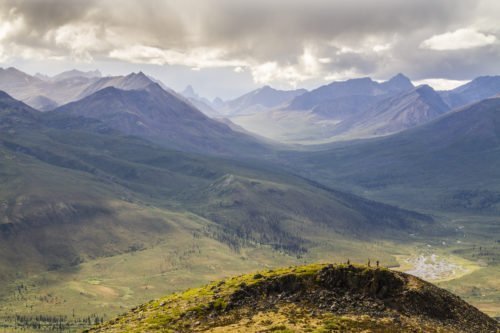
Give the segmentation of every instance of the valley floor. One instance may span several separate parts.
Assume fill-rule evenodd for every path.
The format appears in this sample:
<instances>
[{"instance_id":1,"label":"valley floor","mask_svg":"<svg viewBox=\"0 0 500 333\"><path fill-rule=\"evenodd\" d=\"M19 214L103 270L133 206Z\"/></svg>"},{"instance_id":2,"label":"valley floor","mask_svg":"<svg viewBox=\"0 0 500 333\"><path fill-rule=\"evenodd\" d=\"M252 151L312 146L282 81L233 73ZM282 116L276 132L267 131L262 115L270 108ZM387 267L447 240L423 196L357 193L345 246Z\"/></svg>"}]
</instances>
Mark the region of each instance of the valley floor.
<instances>
[{"instance_id":1,"label":"valley floor","mask_svg":"<svg viewBox=\"0 0 500 333\"><path fill-rule=\"evenodd\" d=\"M60 325L64 332L78 331L96 322L108 319L136 305L164 295L228 276L267 268L315 262L353 262L366 263L369 259L373 266L378 259L381 265L417 275L457 294L489 315L496 317L500 316L499 244L494 241L475 237L471 239L437 239L424 243L417 239L413 242L367 242L317 237L316 246L302 256L292 256L264 247L245 248L237 252L214 240L203 236L186 235L184 240L169 239L154 245L115 256L87 261L71 270L52 271L38 274L20 276L15 282L2 289L0 308L0 331L10 332L24 325L23 332L28 332L33 321L40 323L49 331ZM48 317L45 321L38 320L41 316Z\"/></svg>"}]
</instances>

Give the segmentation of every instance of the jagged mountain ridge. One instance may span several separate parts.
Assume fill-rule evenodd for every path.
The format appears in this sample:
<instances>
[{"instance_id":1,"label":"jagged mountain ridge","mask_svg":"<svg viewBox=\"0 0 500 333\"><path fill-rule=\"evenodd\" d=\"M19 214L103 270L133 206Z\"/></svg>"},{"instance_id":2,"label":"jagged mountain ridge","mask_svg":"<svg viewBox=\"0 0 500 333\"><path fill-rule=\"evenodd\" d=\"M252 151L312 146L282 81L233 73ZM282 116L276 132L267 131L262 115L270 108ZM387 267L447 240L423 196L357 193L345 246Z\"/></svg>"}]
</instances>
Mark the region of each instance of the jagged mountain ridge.
<instances>
[{"instance_id":1,"label":"jagged mountain ridge","mask_svg":"<svg viewBox=\"0 0 500 333\"><path fill-rule=\"evenodd\" d=\"M85 88L93 82L98 79L98 77L82 75L75 75L80 72L61 73L62 77L61 79L38 76L32 76L22 72L14 68L0 69L0 89L8 93L17 99L27 102L33 107L42 111L52 110L54 105L58 106L77 99Z\"/></svg>"},{"instance_id":2,"label":"jagged mountain ridge","mask_svg":"<svg viewBox=\"0 0 500 333\"><path fill-rule=\"evenodd\" d=\"M429 86L423 85L409 91L398 94L385 99L377 103L372 107L351 117L347 117L344 121L337 126L334 132L337 134L349 135L349 133L356 133L352 136L359 137L366 137L384 135L395 133L426 123L446 113L450 110L438 94Z\"/></svg>"},{"instance_id":3,"label":"jagged mountain ridge","mask_svg":"<svg viewBox=\"0 0 500 333\"><path fill-rule=\"evenodd\" d=\"M225 102L223 106L219 107L220 111L225 115L234 116L254 113L282 106L289 102L293 99L307 92L305 89L287 90L278 90L268 86L264 86L264 87L254 90L235 99Z\"/></svg>"},{"instance_id":4,"label":"jagged mountain ridge","mask_svg":"<svg viewBox=\"0 0 500 333\"><path fill-rule=\"evenodd\" d=\"M407 77L401 74L399 74L385 82L379 83L369 78L361 78L344 81L336 81L313 90L295 98L290 103L286 108L293 110L307 110L327 102L343 97L349 97L356 98L356 96L381 96L390 93L406 91L413 88L413 85Z\"/></svg>"},{"instance_id":5,"label":"jagged mountain ridge","mask_svg":"<svg viewBox=\"0 0 500 333\"><path fill-rule=\"evenodd\" d=\"M250 136L233 131L226 124L210 119L182 98L161 88L158 84L154 83L144 75L137 74L132 76L121 78L119 83L106 81L98 82L95 87L91 87L86 93L96 90L96 92L80 100L70 103L55 110L56 113L66 113L70 115L98 119L105 123L110 127L127 134L143 137L172 148L203 153L228 154L241 154L253 152L266 152L266 146ZM135 90L126 90L120 89L114 86L120 87Z\"/></svg>"},{"instance_id":6,"label":"jagged mountain ridge","mask_svg":"<svg viewBox=\"0 0 500 333\"><path fill-rule=\"evenodd\" d=\"M391 134L411 128L425 123L448 112L450 108L442 99L440 95L427 85L421 86L415 88L409 79L401 73L389 80L380 84L368 78L364 78L332 83L297 97L288 105L279 110L274 110L254 115L246 115L231 117L232 121L252 132L278 140L309 143L357 139Z\"/></svg>"},{"instance_id":7,"label":"jagged mountain ridge","mask_svg":"<svg viewBox=\"0 0 500 333\"><path fill-rule=\"evenodd\" d=\"M207 99L198 95L191 85L188 85L180 94L185 98L197 108L205 114L210 117L219 117L220 113L216 109L212 103Z\"/></svg>"}]
</instances>

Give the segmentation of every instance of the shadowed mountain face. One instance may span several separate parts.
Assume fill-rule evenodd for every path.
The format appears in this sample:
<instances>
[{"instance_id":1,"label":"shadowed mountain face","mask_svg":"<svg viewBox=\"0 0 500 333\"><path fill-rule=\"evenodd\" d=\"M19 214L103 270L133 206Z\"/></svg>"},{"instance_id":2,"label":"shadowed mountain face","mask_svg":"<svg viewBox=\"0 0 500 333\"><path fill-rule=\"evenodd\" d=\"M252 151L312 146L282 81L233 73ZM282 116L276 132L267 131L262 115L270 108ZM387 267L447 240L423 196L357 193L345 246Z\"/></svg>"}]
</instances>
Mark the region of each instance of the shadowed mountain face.
<instances>
[{"instance_id":1,"label":"shadowed mountain face","mask_svg":"<svg viewBox=\"0 0 500 333\"><path fill-rule=\"evenodd\" d=\"M87 332L162 332L166 331L187 332L402 332L456 333L497 332L499 323L454 295L429 283L409 275L381 268L347 265L310 265L306 266L284 268L235 277L166 297L141 305L120 317L95 327Z\"/></svg>"},{"instance_id":2,"label":"shadowed mountain face","mask_svg":"<svg viewBox=\"0 0 500 333\"><path fill-rule=\"evenodd\" d=\"M164 90L158 85L150 81L145 76L137 75L119 83L118 86L129 88L142 89L140 90L124 90L113 87L105 88L76 102L70 103L54 111L58 113L65 113L69 115L98 119L112 128L120 131L125 134L134 135L149 139L168 147L202 153L229 154L248 154L265 152L266 148L255 139L249 136L235 132L226 125L211 119L204 115L190 104L176 95ZM104 81L97 86L102 87L111 83ZM146 87L140 87L147 83Z\"/></svg>"},{"instance_id":3,"label":"shadowed mountain face","mask_svg":"<svg viewBox=\"0 0 500 333\"><path fill-rule=\"evenodd\" d=\"M397 132L423 124L444 114L449 111L449 107L443 102L441 98L431 87L424 85L410 91L398 94L380 101L374 106L353 116L347 118L337 126L335 133L355 137L367 137L380 135L384 135Z\"/></svg>"},{"instance_id":4,"label":"shadowed mountain face","mask_svg":"<svg viewBox=\"0 0 500 333\"><path fill-rule=\"evenodd\" d=\"M500 174L497 166L500 162L500 99L494 98L482 101L460 110L451 112L429 123L388 137L333 145L333 148L318 152L305 154L299 158L300 163L294 160L293 165L299 169L298 164L302 165L302 172L308 176L329 183L342 183L374 194L378 193L393 201L419 202L423 206L445 209L500 209L500 201L495 193L500 193ZM466 203L467 198L478 203L476 208Z\"/></svg>"},{"instance_id":5,"label":"shadowed mountain face","mask_svg":"<svg viewBox=\"0 0 500 333\"><path fill-rule=\"evenodd\" d=\"M225 102L224 106L220 107L221 112L228 115L233 116L253 113L283 106L294 98L308 92L304 89L292 90L288 91L282 90L276 90L269 86L266 86L250 92L240 97L230 101Z\"/></svg>"},{"instance_id":6,"label":"shadowed mountain face","mask_svg":"<svg viewBox=\"0 0 500 333\"><path fill-rule=\"evenodd\" d=\"M6 93L0 90L0 129L4 130L11 129L18 126L29 125L33 125L38 117L37 111L33 109L27 105L17 100L16 100Z\"/></svg>"},{"instance_id":7,"label":"shadowed mountain face","mask_svg":"<svg viewBox=\"0 0 500 333\"><path fill-rule=\"evenodd\" d=\"M500 93L500 76L482 76L484 77L479 77L466 84L449 91L440 92L443 98L452 108L456 108L477 102L483 99L492 97Z\"/></svg>"}]
</instances>

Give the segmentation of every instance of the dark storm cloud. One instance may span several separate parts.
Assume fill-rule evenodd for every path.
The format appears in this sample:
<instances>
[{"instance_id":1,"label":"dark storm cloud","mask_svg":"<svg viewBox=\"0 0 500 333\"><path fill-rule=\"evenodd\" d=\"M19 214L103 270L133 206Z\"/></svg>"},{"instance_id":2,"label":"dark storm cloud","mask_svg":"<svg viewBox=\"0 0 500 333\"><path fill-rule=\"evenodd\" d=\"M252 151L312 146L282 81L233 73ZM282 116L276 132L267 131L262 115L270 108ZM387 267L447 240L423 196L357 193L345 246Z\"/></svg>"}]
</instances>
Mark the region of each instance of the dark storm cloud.
<instances>
[{"instance_id":1,"label":"dark storm cloud","mask_svg":"<svg viewBox=\"0 0 500 333\"><path fill-rule=\"evenodd\" d=\"M461 5L454 1L401 1L397 0L361 1L299 1L295 0L287 1L263 1L259 0L249 2L220 0L204 2L207 15L203 15L204 39L216 42L236 42L249 39L278 41L283 44L319 39L327 40L337 37L348 39L358 38L370 34L388 34L409 32L427 27L431 29L438 29L445 26L451 21L465 17L470 6L464 6L465 2ZM474 1L470 1L468 5L474 5Z\"/></svg>"},{"instance_id":2,"label":"dark storm cloud","mask_svg":"<svg viewBox=\"0 0 500 333\"><path fill-rule=\"evenodd\" d=\"M33 29L41 31L45 31L54 27L83 18L91 8L97 4L94 0L83 1L75 0L16 0L3 0L0 5L3 11L10 11L14 14L19 14L23 16L28 26Z\"/></svg>"},{"instance_id":3,"label":"dark storm cloud","mask_svg":"<svg viewBox=\"0 0 500 333\"><path fill-rule=\"evenodd\" d=\"M19 57L29 58L39 53L57 58L104 59L143 63L183 65L196 68L215 67L239 67L252 73L256 81L288 81L296 83L313 78L340 77L344 75L371 75L383 79L397 72L405 72L418 79L434 77L463 79L488 72L499 72L499 28L496 22L500 8L495 0L422 0L418 1L380 0L333 1L329 0L256 0L250 1L216 0L195 1L117 0L38 0L24 1L2 0L0 4L0 59ZM474 39L459 49L455 49L453 38Z\"/></svg>"}]
</instances>

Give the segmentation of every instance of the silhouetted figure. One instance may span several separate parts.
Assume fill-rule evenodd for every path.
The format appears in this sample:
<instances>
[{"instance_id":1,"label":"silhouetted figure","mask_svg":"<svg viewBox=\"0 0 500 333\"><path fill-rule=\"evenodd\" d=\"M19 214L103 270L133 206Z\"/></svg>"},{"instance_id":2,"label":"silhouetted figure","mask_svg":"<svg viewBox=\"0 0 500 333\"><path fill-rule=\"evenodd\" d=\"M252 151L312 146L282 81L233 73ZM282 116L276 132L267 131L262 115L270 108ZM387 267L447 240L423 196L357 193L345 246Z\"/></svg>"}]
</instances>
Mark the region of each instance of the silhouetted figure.
<instances>
[{"instance_id":1,"label":"silhouetted figure","mask_svg":"<svg viewBox=\"0 0 500 333\"><path fill-rule=\"evenodd\" d=\"M376 263L376 267L379 268L379 260L377 260Z\"/></svg>"}]
</instances>

